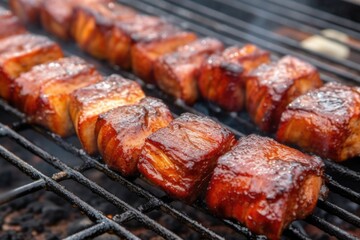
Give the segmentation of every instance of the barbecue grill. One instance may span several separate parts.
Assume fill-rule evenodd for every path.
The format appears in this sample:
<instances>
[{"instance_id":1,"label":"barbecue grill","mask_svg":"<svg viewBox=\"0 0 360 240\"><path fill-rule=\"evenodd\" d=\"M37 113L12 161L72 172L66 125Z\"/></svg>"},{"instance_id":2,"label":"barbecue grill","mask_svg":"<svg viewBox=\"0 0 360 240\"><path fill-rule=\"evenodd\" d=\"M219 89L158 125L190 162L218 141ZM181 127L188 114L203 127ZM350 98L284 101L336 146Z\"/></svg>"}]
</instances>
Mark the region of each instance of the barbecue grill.
<instances>
[{"instance_id":1,"label":"barbecue grill","mask_svg":"<svg viewBox=\"0 0 360 240\"><path fill-rule=\"evenodd\" d=\"M34 181L0 193L0 204L4 206L23 197L45 189L56 194L83 212L94 223L80 231L68 236L67 239L84 239L99 236L105 233L110 233L126 239L140 238L126 224L134 221L166 239L181 239L181 233L155 220L148 214L155 211L168 216L189 228L197 238L225 239L219 230L211 227L205 218L213 219L202 202L198 202L191 206L179 207L179 203L153 188L140 178L130 180L107 168L101 159L88 156L81 148L75 137L63 139L42 128L27 123L26 116L1 100L0 131L1 140L0 153L2 160L16 167L24 174L29 176ZM342 17L328 13L320 8L293 1L270 0L266 1L254 0L198 0L194 1L186 0L181 1L171 0L118 0L122 3L145 13L165 17L178 25L202 35L215 37L230 45L241 45L248 42L253 43L272 52L275 57L288 54L298 57L316 66L320 70L323 81L339 81L360 85L360 24L356 23L360 6L344 2L338 2L347 15ZM329 236L334 236L339 239L359 239L360 217L360 159L352 159L342 165L325 160L327 183L329 190L329 200L319 200L316 212L303 221L296 221L283 233L286 239L309 239L313 238L307 229L317 229L319 238L325 239ZM118 73L141 84L147 95L162 98L175 115L186 112L212 116L240 137L250 133L260 133L249 119L246 113L227 113L206 102L199 102L190 107L170 97L151 85L147 85L131 73L110 67L105 63L94 59L79 50L74 43L58 41L67 55L73 54L81 57L93 64L104 74ZM346 59L303 48L301 39L292 38L286 34L294 29L306 36L319 35L321 39L341 46L350 51ZM64 181L68 184L80 184L115 207L116 211L109 214L103 213L83 199L83 195L64 187ZM124 196L114 194L110 189L106 189L86 174L90 171L101 172L107 179L113 182L113 189L121 185L141 199L141 204L133 204ZM264 236L257 236L235 221L214 219L222 225L229 228L234 238L264 239ZM13 151L13 144L22 147L22 151L28 151L56 169L55 173L37 169L18 151ZM56 156L42 144L38 144L36 139L39 134L61 148ZM351 40L347 41L335 36L324 34L323 29L332 29L348 35ZM52 37L38 27L31 27L29 31ZM202 213L205 217L193 217L193 211ZM71 164L72 158L81 159L80 164ZM0 1L2 5L7 6L6 1ZM354 19L350 21L351 13Z\"/></svg>"}]
</instances>

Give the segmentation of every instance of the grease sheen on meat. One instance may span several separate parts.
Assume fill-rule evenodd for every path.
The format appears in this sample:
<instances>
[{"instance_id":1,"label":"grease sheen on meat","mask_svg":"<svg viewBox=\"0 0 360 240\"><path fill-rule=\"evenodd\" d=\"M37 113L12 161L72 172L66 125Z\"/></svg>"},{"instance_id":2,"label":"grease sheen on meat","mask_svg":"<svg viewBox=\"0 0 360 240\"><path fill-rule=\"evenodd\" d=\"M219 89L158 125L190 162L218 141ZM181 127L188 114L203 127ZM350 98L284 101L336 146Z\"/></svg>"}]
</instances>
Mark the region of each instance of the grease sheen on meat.
<instances>
[{"instance_id":1,"label":"grease sheen on meat","mask_svg":"<svg viewBox=\"0 0 360 240\"><path fill-rule=\"evenodd\" d=\"M266 131L276 131L282 113L288 104L297 97L313 89L320 87L323 84L319 77L318 71L311 65L291 56L285 56L276 63L262 65L254 71L247 77L246 84L246 107L251 117L261 130Z\"/></svg>"},{"instance_id":2,"label":"grease sheen on meat","mask_svg":"<svg viewBox=\"0 0 360 240\"><path fill-rule=\"evenodd\" d=\"M61 136L68 136L74 132L73 125L69 113L69 104L70 94L77 89L91 84L97 82L102 78L92 65L87 64L85 61L77 57L63 58L53 62L35 66L28 72L24 73L14 80L12 102L29 117L30 121L46 127L55 133Z\"/></svg>"},{"instance_id":3,"label":"grease sheen on meat","mask_svg":"<svg viewBox=\"0 0 360 240\"><path fill-rule=\"evenodd\" d=\"M22 73L30 70L34 66L61 58L63 55L61 48L55 43L46 37L30 34L22 34L18 35L14 35L4 39L0 40L0 96L7 100L11 97L11 88L14 79Z\"/></svg>"},{"instance_id":4,"label":"grease sheen on meat","mask_svg":"<svg viewBox=\"0 0 360 240\"><path fill-rule=\"evenodd\" d=\"M99 115L112 109L117 107L136 103L146 96L145 95L139 84L131 80L125 79L118 75L114 74L104 79L104 81L76 90L72 95L70 103L70 113L76 132L83 147L88 154L95 154L97 151L97 146L95 134L95 126Z\"/></svg>"},{"instance_id":5,"label":"grease sheen on meat","mask_svg":"<svg viewBox=\"0 0 360 240\"><path fill-rule=\"evenodd\" d=\"M38 23L40 19L40 12L41 6L44 0L9 0L9 6L16 16L17 15L23 24L29 24Z\"/></svg>"},{"instance_id":6,"label":"grease sheen on meat","mask_svg":"<svg viewBox=\"0 0 360 240\"><path fill-rule=\"evenodd\" d=\"M334 83L330 83L305 95L299 97L292 102L283 113L277 134L277 137L279 141L291 144L295 144L306 150L317 154L325 158L329 158L338 161L343 161L349 158L360 155L360 88L347 86Z\"/></svg>"},{"instance_id":7,"label":"grease sheen on meat","mask_svg":"<svg viewBox=\"0 0 360 240\"><path fill-rule=\"evenodd\" d=\"M248 44L241 48L233 46L226 49L220 54L215 54L209 57L203 64L200 70L200 73L198 81L199 90L202 96L206 99L217 104L224 109L228 111L238 111L243 108L245 99L245 76L251 71L260 65L269 61L269 52L260 49L254 45Z\"/></svg>"},{"instance_id":8,"label":"grease sheen on meat","mask_svg":"<svg viewBox=\"0 0 360 240\"><path fill-rule=\"evenodd\" d=\"M168 108L161 100L149 97L146 97L137 104L119 107L100 115L96 124L96 132L98 149L104 160L107 165L112 168L119 171L124 175L128 176L137 173L137 165L140 153L144 144L146 137L161 128L165 127L171 122L173 118Z\"/></svg>"},{"instance_id":9,"label":"grease sheen on meat","mask_svg":"<svg viewBox=\"0 0 360 240\"><path fill-rule=\"evenodd\" d=\"M205 59L212 54L223 50L223 44L218 40L210 38L203 38L178 48L175 52L166 55L160 58L156 62L154 70L156 82L161 89L177 98L184 100L187 104L192 104L198 99L198 94L197 79L200 67Z\"/></svg>"},{"instance_id":10,"label":"grease sheen on meat","mask_svg":"<svg viewBox=\"0 0 360 240\"><path fill-rule=\"evenodd\" d=\"M100 59L106 59L108 51L113 51L108 44L107 40L112 31L113 27L115 23L134 18L137 14L135 10L115 3L107 3L103 0L87 4L84 4L75 8L72 22L71 31L77 44L85 51L94 56Z\"/></svg>"},{"instance_id":11,"label":"grease sheen on meat","mask_svg":"<svg viewBox=\"0 0 360 240\"><path fill-rule=\"evenodd\" d=\"M293 220L304 218L312 212L316 205L323 181L323 164L320 158L304 154L299 151L283 145L269 138L253 135L241 138L238 142L229 152L220 157L209 184L206 199L209 210L222 217L235 219L244 224L253 232L266 235L270 239L279 239L284 228Z\"/></svg>"},{"instance_id":12,"label":"grease sheen on meat","mask_svg":"<svg viewBox=\"0 0 360 240\"><path fill-rule=\"evenodd\" d=\"M208 117L203 117L188 113L184 113L178 118L171 122L169 126L161 129L153 133L145 140L145 144L141 153L138 166L139 171L149 180L160 187L171 196L190 202L194 201L199 195L205 189L210 176L216 164L218 157L228 151L236 141L233 134Z\"/></svg>"},{"instance_id":13,"label":"grease sheen on meat","mask_svg":"<svg viewBox=\"0 0 360 240\"><path fill-rule=\"evenodd\" d=\"M22 25L19 21L20 20L9 11L5 9L0 6L0 39L8 37L12 35L14 35L24 33L26 32L25 28Z\"/></svg>"}]
</instances>

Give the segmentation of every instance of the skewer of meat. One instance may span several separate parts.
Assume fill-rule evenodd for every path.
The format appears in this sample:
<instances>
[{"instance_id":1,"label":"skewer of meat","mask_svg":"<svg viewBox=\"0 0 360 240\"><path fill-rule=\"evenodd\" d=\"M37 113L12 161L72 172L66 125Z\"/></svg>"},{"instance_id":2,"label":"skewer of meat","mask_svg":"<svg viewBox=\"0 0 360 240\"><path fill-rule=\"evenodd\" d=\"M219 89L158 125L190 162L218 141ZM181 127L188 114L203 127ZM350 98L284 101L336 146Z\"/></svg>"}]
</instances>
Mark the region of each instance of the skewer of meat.
<instances>
[{"instance_id":1,"label":"skewer of meat","mask_svg":"<svg viewBox=\"0 0 360 240\"><path fill-rule=\"evenodd\" d=\"M26 32L25 28L22 25L19 21L19 19L11 12L1 7L0 8L0 39L8 37L12 35L21 34Z\"/></svg>"},{"instance_id":2,"label":"skewer of meat","mask_svg":"<svg viewBox=\"0 0 360 240\"><path fill-rule=\"evenodd\" d=\"M14 13L20 20L23 24L35 24L39 23L40 19L40 12L41 6L44 1L45 0L9 0L9 5L11 9Z\"/></svg>"}]
</instances>

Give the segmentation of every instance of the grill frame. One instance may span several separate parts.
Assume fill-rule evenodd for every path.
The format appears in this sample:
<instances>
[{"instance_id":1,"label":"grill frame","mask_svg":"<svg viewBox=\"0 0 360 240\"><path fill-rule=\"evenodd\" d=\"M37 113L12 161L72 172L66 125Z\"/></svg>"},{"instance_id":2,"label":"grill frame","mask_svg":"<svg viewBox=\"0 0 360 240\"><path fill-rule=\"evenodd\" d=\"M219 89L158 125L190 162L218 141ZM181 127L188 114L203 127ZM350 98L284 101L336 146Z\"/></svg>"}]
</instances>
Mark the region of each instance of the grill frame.
<instances>
[{"instance_id":1,"label":"grill frame","mask_svg":"<svg viewBox=\"0 0 360 240\"><path fill-rule=\"evenodd\" d=\"M32 167L13 153L0 145L0 155L9 162L34 179L32 183L27 184L0 195L0 205L42 189L47 189L57 194L78 207L82 211L97 224L66 238L68 239L83 239L100 235L105 232L112 232L127 239L139 239L122 226L122 223L135 219L166 239L178 239L177 235L149 218L144 213L156 209L172 216L199 233L203 237L211 239L223 239L223 238L197 221L191 218L184 213L171 206L172 199L166 197L159 198L138 184L128 180L108 168L96 158L90 157L81 150L65 140L44 129L26 123L26 116L1 100L0 107L18 117L19 121L13 123L8 127L0 122L0 138L10 138L60 171L50 178ZM191 22L184 28L206 35L217 37L227 44L244 44L244 40L222 36L219 32L215 32L204 27L213 24L213 20L206 17L208 10L202 12L199 23L206 21L204 25L200 25L194 17L195 11L189 11L189 6L182 8L178 7L173 9L181 10L177 16L170 16L163 11L175 6L167 2L173 2L173 0L157 0L153 1L145 0L138 1L120 0L120 3L134 7L138 10L151 14L155 14L171 18L175 22L180 19ZM251 132L259 133L248 119L227 113L204 109L201 104L194 107L187 106L158 91L151 86L145 84L133 74L116 69L118 73L141 84L147 95L158 97L164 100L175 114L187 111L202 115L208 115L218 118L223 125L223 120L219 119L220 115L235 122L224 125L231 130L239 137ZM97 169L114 181L119 183L143 198L148 199L147 203L135 209L94 182L85 177L82 173L90 169ZM124 212L110 219L72 193L62 187L60 182L69 179L78 182L117 207ZM82 159L83 165L72 168L23 137L18 133L26 129L32 129L50 139L65 150ZM358 239L334 225L315 215L311 215L305 221L340 239ZM62 42L57 39L67 55L72 54L79 56L94 64L102 73L107 74L114 72L114 69L102 62L93 59L76 48L75 44ZM332 213L348 222L359 226L360 222L359 217L325 200L320 200L318 207ZM330 190L346 197L360 205L360 194L332 179L331 175L327 174L328 181L327 185ZM338 164L325 160L326 168L355 182L360 182L360 173ZM231 220L221 220L227 225L251 239L264 239L264 236L256 236L245 227ZM286 236L298 239L310 239L302 233L293 223L285 232ZM276 57L282 54L291 54L287 48L279 47L275 44L270 44L277 46ZM326 81L340 80L322 72L322 78ZM31 32L50 36L39 28L31 27ZM210 28L218 31L220 27L226 26L224 20ZM206 213L206 207L198 203L192 206ZM348 75L349 82L360 83L359 79ZM347 76L334 71L331 66L330 73L334 75ZM238 124L245 124L245 129L233 128ZM262 44L258 44L257 40L253 42L268 50L272 50ZM245 40L254 39L253 35L248 34ZM227 27L224 32L228 32L235 29ZM187 3L191 1L183 1L179 4ZM304 58L300 55L306 61L308 57Z\"/></svg>"}]
</instances>

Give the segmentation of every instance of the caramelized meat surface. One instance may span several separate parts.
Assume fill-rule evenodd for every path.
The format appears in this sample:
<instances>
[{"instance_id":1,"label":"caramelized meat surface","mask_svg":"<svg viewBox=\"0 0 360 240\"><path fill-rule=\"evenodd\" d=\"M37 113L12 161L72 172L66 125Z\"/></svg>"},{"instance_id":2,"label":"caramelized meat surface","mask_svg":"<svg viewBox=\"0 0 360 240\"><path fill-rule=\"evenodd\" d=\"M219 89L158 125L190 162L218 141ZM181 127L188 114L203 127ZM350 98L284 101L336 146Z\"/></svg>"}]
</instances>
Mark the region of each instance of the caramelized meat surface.
<instances>
[{"instance_id":1,"label":"caramelized meat surface","mask_svg":"<svg viewBox=\"0 0 360 240\"><path fill-rule=\"evenodd\" d=\"M14 14L18 17L23 24L31 24L38 23L40 19L39 16L40 16L40 12L41 6L44 1L45 0L9 0L9 5Z\"/></svg>"},{"instance_id":2,"label":"caramelized meat surface","mask_svg":"<svg viewBox=\"0 0 360 240\"><path fill-rule=\"evenodd\" d=\"M14 87L12 100L17 107L26 113L30 121L46 127L55 133L61 136L68 136L73 133L73 125L69 113L69 105L70 93L77 89L99 81L102 77L97 72L93 66L88 64L82 59L74 57L60 59L56 61L36 66L29 71L21 75L14 82Z\"/></svg>"},{"instance_id":3,"label":"caramelized meat surface","mask_svg":"<svg viewBox=\"0 0 360 240\"><path fill-rule=\"evenodd\" d=\"M128 19L134 18L136 14L135 10L129 8L115 3L104 3L104 0L85 5L79 6L74 10L74 15L71 28L72 35L77 43L83 50L100 59L105 59L108 52L108 48L107 40L112 31L115 22L122 21ZM110 48L109 51L113 51Z\"/></svg>"},{"instance_id":4,"label":"caramelized meat surface","mask_svg":"<svg viewBox=\"0 0 360 240\"><path fill-rule=\"evenodd\" d=\"M23 34L19 35L14 35L4 39L0 40L0 96L7 100L11 97L11 87L14 79L20 75L20 74L29 70L34 66L61 58L63 55L61 48L56 43L45 37L29 34Z\"/></svg>"},{"instance_id":5,"label":"caramelized meat surface","mask_svg":"<svg viewBox=\"0 0 360 240\"><path fill-rule=\"evenodd\" d=\"M103 2L107 3L112 1L106 0L45 0L41 6L40 14L41 16L41 22L44 28L51 33L60 38L65 40L70 38L70 30L72 17L74 13L74 8L77 6L90 4L94 2Z\"/></svg>"},{"instance_id":6,"label":"caramelized meat surface","mask_svg":"<svg viewBox=\"0 0 360 240\"><path fill-rule=\"evenodd\" d=\"M0 6L0 39L8 37L12 35L14 35L24 33L26 32L25 28L23 27L16 16L15 16L9 11L5 9Z\"/></svg>"},{"instance_id":7,"label":"caramelized meat surface","mask_svg":"<svg viewBox=\"0 0 360 240\"><path fill-rule=\"evenodd\" d=\"M197 38L195 34L190 32L186 32L179 29L169 24L165 24L152 28L133 34L133 38L137 43L132 46L131 51L131 59L132 69L135 74L145 81L154 83L154 65L157 59L162 56L168 53L175 51L179 47L187 44L193 41Z\"/></svg>"},{"instance_id":8,"label":"caramelized meat surface","mask_svg":"<svg viewBox=\"0 0 360 240\"><path fill-rule=\"evenodd\" d=\"M220 54L215 54L209 57L203 64L200 70L200 73L198 81L199 90L203 98L215 103L227 111L238 111L243 108L245 100L245 82L247 74L261 64L269 62L269 53L255 46L255 45L248 44L241 48L237 47L230 47L226 49Z\"/></svg>"},{"instance_id":9,"label":"caramelized meat surface","mask_svg":"<svg viewBox=\"0 0 360 240\"><path fill-rule=\"evenodd\" d=\"M198 76L199 70L204 60L210 55L223 50L223 44L218 40L210 38L203 38L178 48L175 52L162 56L155 64L154 71L156 82L162 90L177 98L184 100L187 104L192 104L197 100L198 96L197 78Z\"/></svg>"},{"instance_id":10,"label":"caramelized meat surface","mask_svg":"<svg viewBox=\"0 0 360 240\"><path fill-rule=\"evenodd\" d=\"M190 202L194 201L205 188L216 164L218 157L228 151L235 142L235 139L233 134L209 118L205 117L201 117L190 113L185 113L170 123L168 127L160 129L149 136L146 140L140 156L138 167L139 171L149 180L160 187L171 196Z\"/></svg>"},{"instance_id":11,"label":"caramelized meat surface","mask_svg":"<svg viewBox=\"0 0 360 240\"><path fill-rule=\"evenodd\" d=\"M148 31L151 29L156 28L162 25L166 24L166 21L160 18L151 16L143 15L137 15L133 18L131 18L115 23L114 27L111 33L108 37L108 49L107 58L112 64L117 65L124 69L131 69L131 47L140 39L136 39L140 32L144 31Z\"/></svg>"},{"instance_id":12,"label":"caramelized meat surface","mask_svg":"<svg viewBox=\"0 0 360 240\"><path fill-rule=\"evenodd\" d=\"M96 130L97 142L99 151L107 165L112 168L119 171L124 175L128 176L137 173L137 167L138 159L146 138L152 133L159 129L167 126L173 119L171 114L168 108L161 100L149 97L146 97L137 104L119 107L100 115L96 124Z\"/></svg>"},{"instance_id":13,"label":"caramelized meat surface","mask_svg":"<svg viewBox=\"0 0 360 240\"><path fill-rule=\"evenodd\" d=\"M251 117L261 130L266 131L276 131L282 113L288 104L297 97L313 89L320 87L323 84L319 77L318 71L311 65L291 56L285 56L276 63L261 66L253 72L247 77L246 88L246 107Z\"/></svg>"},{"instance_id":14,"label":"caramelized meat surface","mask_svg":"<svg viewBox=\"0 0 360 240\"><path fill-rule=\"evenodd\" d=\"M83 147L87 153L92 154L97 153L97 144L95 134L95 126L99 115L119 106L134 104L141 100L145 96L139 84L133 81L125 79L118 75L111 75L101 82L77 90L72 94L70 104L70 113L76 132Z\"/></svg>"},{"instance_id":15,"label":"caramelized meat surface","mask_svg":"<svg viewBox=\"0 0 360 240\"><path fill-rule=\"evenodd\" d=\"M336 83L329 83L319 89L315 90L297 98L287 107L282 116L277 135L279 141L291 144L295 144L306 150L317 154L325 158L329 158L338 161L343 161L349 158L360 155L360 88L341 85Z\"/></svg>"},{"instance_id":16,"label":"caramelized meat surface","mask_svg":"<svg viewBox=\"0 0 360 240\"><path fill-rule=\"evenodd\" d=\"M279 239L283 230L292 220L304 218L312 212L316 205L323 180L323 164L320 158L309 156L289 147L280 144L269 138L253 135L241 138L238 142L229 152L220 157L209 184L206 199L207 205L212 212L222 217L233 218L244 224L253 232L266 235L270 239Z\"/></svg>"}]
</instances>

